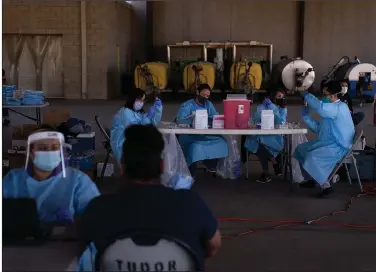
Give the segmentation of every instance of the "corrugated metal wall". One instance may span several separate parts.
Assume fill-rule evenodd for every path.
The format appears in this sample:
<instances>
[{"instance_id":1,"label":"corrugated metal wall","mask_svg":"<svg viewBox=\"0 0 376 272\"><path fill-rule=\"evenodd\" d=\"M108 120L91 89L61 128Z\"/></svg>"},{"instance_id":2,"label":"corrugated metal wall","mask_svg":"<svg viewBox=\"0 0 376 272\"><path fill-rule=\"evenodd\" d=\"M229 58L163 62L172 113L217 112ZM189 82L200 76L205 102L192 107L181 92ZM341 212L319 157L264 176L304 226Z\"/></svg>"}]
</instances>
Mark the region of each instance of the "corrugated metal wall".
<instances>
[{"instance_id":1,"label":"corrugated metal wall","mask_svg":"<svg viewBox=\"0 0 376 272\"><path fill-rule=\"evenodd\" d=\"M376 65L376 1L361 1L328 1L324 2L314 1L310 1L306 2L305 36L304 43L304 58L312 64L317 73L317 78L321 79L340 58L345 55L351 57L358 56L362 62L368 62Z\"/></svg>"},{"instance_id":2,"label":"corrugated metal wall","mask_svg":"<svg viewBox=\"0 0 376 272\"><path fill-rule=\"evenodd\" d=\"M255 40L274 44L274 61L278 60L281 55L296 56L297 52L298 27L297 22L297 1L275 1L253 1L207 0L203 1L197 0L190 1L163 1L153 2L154 32L154 45L159 48L157 56L163 61L166 57L165 45L171 44L185 40L224 41L228 40L239 41ZM317 74L316 84L320 82L322 77L336 62L342 55L357 56L364 62L376 63L376 25L375 21L376 9L376 1L306 1L305 29L304 42L304 58L314 66Z\"/></svg>"},{"instance_id":3,"label":"corrugated metal wall","mask_svg":"<svg viewBox=\"0 0 376 272\"><path fill-rule=\"evenodd\" d=\"M196 40L207 41L211 40L216 41L244 41L255 40L267 43L271 43L275 46L274 55L276 60L282 55L295 56L297 50L296 46L297 34L297 18L296 14L297 8L296 2L255 2L220 0L191 0L189 1L161 1L153 2L154 32L154 45L160 47L159 55L166 54L164 49L167 44L173 44L185 40L193 41Z\"/></svg>"}]
</instances>

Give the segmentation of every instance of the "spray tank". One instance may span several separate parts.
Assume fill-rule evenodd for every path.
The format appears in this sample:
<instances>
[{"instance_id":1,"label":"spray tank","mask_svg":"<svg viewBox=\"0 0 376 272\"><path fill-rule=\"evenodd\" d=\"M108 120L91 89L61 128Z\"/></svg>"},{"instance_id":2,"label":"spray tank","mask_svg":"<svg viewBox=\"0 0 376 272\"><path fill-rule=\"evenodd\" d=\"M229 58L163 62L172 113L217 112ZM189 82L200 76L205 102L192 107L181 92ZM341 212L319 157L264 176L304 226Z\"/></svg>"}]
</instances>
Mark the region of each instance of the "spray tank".
<instances>
[{"instance_id":1,"label":"spray tank","mask_svg":"<svg viewBox=\"0 0 376 272\"><path fill-rule=\"evenodd\" d=\"M216 71L214 63L204 62L195 62L185 66L183 76L183 81L185 90L192 94L195 94L199 85L204 83L208 84L213 89L215 82L215 77Z\"/></svg>"},{"instance_id":2,"label":"spray tank","mask_svg":"<svg viewBox=\"0 0 376 272\"><path fill-rule=\"evenodd\" d=\"M372 64L368 63L363 63L356 57L352 60L348 57L344 55L337 63L328 74L323 78L322 85L330 81L346 81L348 84L348 93L353 97L364 97L368 100L372 101L376 90L376 66Z\"/></svg>"},{"instance_id":3,"label":"spray tank","mask_svg":"<svg viewBox=\"0 0 376 272\"><path fill-rule=\"evenodd\" d=\"M237 62L232 64L230 72L230 82L232 90L249 95L253 95L256 90L260 89L262 81L262 69L260 64L250 61L243 61Z\"/></svg>"},{"instance_id":4,"label":"spray tank","mask_svg":"<svg viewBox=\"0 0 376 272\"><path fill-rule=\"evenodd\" d=\"M139 88L145 91L146 95L148 95L155 91L160 91L165 89L167 85L168 81L168 64L160 62L151 62L142 64L136 66L134 76L134 81L136 88Z\"/></svg>"},{"instance_id":5,"label":"spray tank","mask_svg":"<svg viewBox=\"0 0 376 272\"><path fill-rule=\"evenodd\" d=\"M313 68L311 64L304 60L300 58L289 58L286 56L282 56L280 62L274 65L271 76L270 85L270 90L274 90L283 89L287 90L287 94L292 94L298 91L300 92L305 91L312 86L315 78L315 73Z\"/></svg>"}]
</instances>

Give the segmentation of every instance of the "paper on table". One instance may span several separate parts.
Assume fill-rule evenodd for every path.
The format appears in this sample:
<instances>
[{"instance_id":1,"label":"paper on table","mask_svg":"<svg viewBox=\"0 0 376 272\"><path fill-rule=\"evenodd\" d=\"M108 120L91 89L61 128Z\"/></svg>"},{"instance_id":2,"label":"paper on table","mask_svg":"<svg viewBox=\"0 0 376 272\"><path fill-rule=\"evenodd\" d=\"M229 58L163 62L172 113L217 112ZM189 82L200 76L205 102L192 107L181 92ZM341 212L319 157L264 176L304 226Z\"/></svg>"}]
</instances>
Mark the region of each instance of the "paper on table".
<instances>
[{"instance_id":1,"label":"paper on table","mask_svg":"<svg viewBox=\"0 0 376 272\"><path fill-rule=\"evenodd\" d=\"M274 115L273 110L262 110L261 115L261 129L274 129Z\"/></svg>"},{"instance_id":2,"label":"paper on table","mask_svg":"<svg viewBox=\"0 0 376 272\"><path fill-rule=\"evenodd\" d=\"M194 117L193 128L198 129L207 129L208 127L208 115L207 110L201 109L197 110L196 111Z\"/></svg>"}]
</instances>

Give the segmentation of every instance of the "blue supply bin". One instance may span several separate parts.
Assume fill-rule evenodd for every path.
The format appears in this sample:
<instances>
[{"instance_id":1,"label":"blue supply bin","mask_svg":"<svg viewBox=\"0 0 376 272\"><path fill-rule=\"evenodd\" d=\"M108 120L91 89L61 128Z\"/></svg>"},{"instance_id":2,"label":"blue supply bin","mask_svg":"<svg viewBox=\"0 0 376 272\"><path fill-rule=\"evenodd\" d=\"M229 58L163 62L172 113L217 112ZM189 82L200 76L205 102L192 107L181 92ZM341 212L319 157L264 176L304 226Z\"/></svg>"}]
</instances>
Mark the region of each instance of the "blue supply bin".
<instances>
[{"instance_id":1,"label":"blue supply bin","mask_svg":"<svg viewBox=\"0 0 376 272\"><path fill-rule=\"evenodd\" d=\"M354 150L354 155L356 159L359 175L361 180L364 181L375 181L376 179L376 150L368 147L367 149L363 150ZM351 179L357 179L355 168L350 164L349 166L350 168L350 175Z\"/></svg>"},{"instance_id":2,"label":"blue supply bin","mask_svg":"<svg viewBox=\"0 0 376 272\"><path fill-rule=\"evenodd\" d=\"M76 168L82 170L90 170L94 169L95 163L95 156L71 156L68 161L68 165L71 167Z\"/></svg>"},{"instance_id":3,"label":"blue supply bin","mask_svg":"<svg viewBox=\"0 0 376 272\"><path fill-rule=\"evenodd\" d=\"M76 137L68 137L67 139L67 143L73 146L71 152L73 155L76 154L84 154L88 152L93 151L95 152L95 132L92 132L88 133L82 133L80 134Z\"/></svg>"}]
</instances>

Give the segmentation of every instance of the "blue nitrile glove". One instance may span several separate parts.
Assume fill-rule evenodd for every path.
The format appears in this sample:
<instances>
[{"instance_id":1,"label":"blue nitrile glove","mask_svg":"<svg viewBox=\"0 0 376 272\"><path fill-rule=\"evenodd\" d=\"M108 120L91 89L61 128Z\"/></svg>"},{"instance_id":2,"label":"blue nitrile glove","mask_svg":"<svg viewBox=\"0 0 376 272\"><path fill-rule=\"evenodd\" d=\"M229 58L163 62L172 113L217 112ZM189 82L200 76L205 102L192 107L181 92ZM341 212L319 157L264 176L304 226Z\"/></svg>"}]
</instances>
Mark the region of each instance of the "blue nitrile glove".
<instances>
[{"instance_id":1,"label":"blue nitrile glove","mask_svg":"<svg viewBox=\"0 0 376 272\"><path fill-rule=\"evenodd\" d=\"M308 106L304 106L302 109L302 116L304 117L309 115L309 110Z\"/></svg>"},{"instance_id":2,"label":"blue nitrile glove","mask_svg":"<svg viewBox=\"0 0 376 272\"><path fill-rule=\"evenodd\" d=\"M160 99L156 99L154 103L154 106L162 106L162 101Z\"/></svg>"},{"instance_id":3,"label":"blue nitrile glove","mask_svg":"<svg viewBox=\"0 0 376 272\"><path fill-rule=\"evenodd\" d=\"M305 92L301 92L302 96L304 97L308 95L310 93L307 91L303 91Z\"/></svg>"},{"instance_id":4,"label":"blue nitrile glove","mask_svg":"<svg viewBox=\"0 0 376 272\"><path fill-rule=\"evenodd\" d=\"M70 211L69 209L59 209L56 213L57 221L60 222L67 222L72 223L74 221L73 216Z\"/></svg>"},{"instance_id":5,"label":"blue nitrile glove","mask_svg":"<svg viewBox=\"0 0 376 272\"><path fill-rule=\"evenodd\" d=\"M151 106L146 116L149 118L153 118L152 117L154 114L155 110L154 106L155 105Z\"/></svg>"},{"instance_id":6,"label":"blue nitrile glove","mask_svg":"<svg viewBox=\"0 0 376 272\"><path fill-rule=\"evenodd\" d=\"M271 105L272 103L272 101L268 98L266 98L263 103L264 107L265 105L266 107Z\"/></svg>"}]
</instances>

